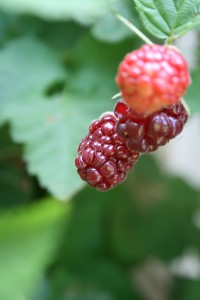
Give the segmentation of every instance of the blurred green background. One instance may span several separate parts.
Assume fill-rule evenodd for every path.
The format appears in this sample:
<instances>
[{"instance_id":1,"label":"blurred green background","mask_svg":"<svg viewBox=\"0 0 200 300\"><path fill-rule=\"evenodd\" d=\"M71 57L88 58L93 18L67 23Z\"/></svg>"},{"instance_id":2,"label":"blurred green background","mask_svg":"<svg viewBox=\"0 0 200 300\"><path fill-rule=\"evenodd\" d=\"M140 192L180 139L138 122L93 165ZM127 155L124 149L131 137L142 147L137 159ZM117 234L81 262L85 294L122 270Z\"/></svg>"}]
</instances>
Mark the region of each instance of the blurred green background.
<instances>
[{"instance_id":1,"label":"blurred green background","mask_svg":"<svg viewBox=\"0 0 200 300\"><path fill-rule=\"evenodd\" d=\"M156 160L157 155L142 156L130 174L127 181L113 190L106 193L100 193L87 186L79 179L74 166L74 160L79 142L87 133L89 123L105 111L113 109L114 103L111 97L118 92L114 79L118 65L127 52L138 47L143 43L113 15L114 11L133 21L136 26L146 33L133 2L128 0L112 2L112 6L105 0L69 1L0 0L0 180L0 300L180 300L198 300L200 292L200 187L187 183L181 175L179 178L166 173L160 160ZM194 31L196 37L195 68L192 74L193 82L186 96L189 102L193 114L198 116L200 109L199 95L200 69L199 51L200 47L199 28ZM187 159L194 163L193 154L189 152ZM148 34L154 42L164 42Z\"/></svg>"}]
</instances>

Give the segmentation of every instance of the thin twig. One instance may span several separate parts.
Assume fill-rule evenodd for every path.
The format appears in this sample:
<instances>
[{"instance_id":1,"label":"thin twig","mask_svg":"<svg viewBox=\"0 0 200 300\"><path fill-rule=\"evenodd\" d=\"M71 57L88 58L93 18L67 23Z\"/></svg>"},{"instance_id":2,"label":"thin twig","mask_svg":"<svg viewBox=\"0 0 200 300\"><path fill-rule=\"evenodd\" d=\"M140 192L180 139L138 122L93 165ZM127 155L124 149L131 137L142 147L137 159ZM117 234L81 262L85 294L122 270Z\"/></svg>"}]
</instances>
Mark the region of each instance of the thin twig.
<instances>
[{"instance_id":1,"label":"thin twig","mask_svg":"<svg viewBox=\"0 0 200 300\"><path fill-rule=\"evenodd\" d=\"M113 100L117 98L121 97L121 93L117 93L119 94L115 94L111 99Z\"/></svg>"},{"instance_id":2,"label":"thin twig","mask_svg":"<svg viewBox=\"0 0 200 300\"><path fill-rule=\"evenodd\" d=\"M180 98L182 99L180 100L186 111L189 117L191 116L191 112L189 107L184 98Z\"/></svg>"},{"instance_id":3,"label":"thin twig","mask_svg":"<svg viewBox=\"0 0 200 300\"><path fill-rule=\"evenodd\" d=\"M118 14L115 14L118 19L124 24L133 32L139 36L146 44L153 45L153 42L149 39L136 27L129 21L125 18L122 16Z\"/></svg>"}]
</instances>

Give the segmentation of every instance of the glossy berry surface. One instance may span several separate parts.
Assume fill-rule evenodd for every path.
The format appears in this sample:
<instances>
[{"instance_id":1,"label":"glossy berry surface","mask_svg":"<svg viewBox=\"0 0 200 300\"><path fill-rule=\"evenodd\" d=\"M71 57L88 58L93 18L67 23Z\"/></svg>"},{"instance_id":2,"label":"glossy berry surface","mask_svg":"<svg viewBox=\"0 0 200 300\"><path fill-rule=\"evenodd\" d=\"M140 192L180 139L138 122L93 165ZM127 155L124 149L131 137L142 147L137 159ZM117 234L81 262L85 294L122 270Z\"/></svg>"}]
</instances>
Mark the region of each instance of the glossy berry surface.
<instances>
[{"instance_id":1,"label":"glossy berry surface","mask_svg":"<svg viewBox=\"0 0 200 300\"><path fill-rule=\"evenodd\" d=\"M178 102L185 92L190 82L190 78L186 61L179 52L168 46L156 45L144 45L139 49L134 51L126 55L124 59L119 66L118 72L116 77L116 81L121 91L123 98L131 108L139 114L150 114L159 110L166 106L174 104Z\"/></svg>"},{"instance_id":2,"label":"glossy berry surface","mask_svg":"<svg viewBox=\"0 0 200 300\"><path fill-rule=\"evenodd\" d=\"M114 187L125 180L127 173L133 166L140 154L136 151L128 149L123 139L115 132L116 118L113 113L106 113L100 117L100 119L93 121L89 128L89 133L81 142L78 149L78 154L75 160L75 164L80 177L90 185L100 191L106 191Z\"/></svg>"},{"instance_id":3,"label":"glossy berry surface","mask_svg":"<svg viewBox=\"0 0 200 300\"><path fill-rule=\"evenodd\" d=\"M116 132L125 140L128 147L133 150L138 151L141 153L148 153L157 150L159 146L163 146L171 139L175 137L182 131L185 124L188 118L188 114L185 109L183 105L180 101L173 105L167 107L156 113L143 117L135 113L133 109L129 108L125 101L119 100L116 104L114 112L118 120L116 127Z\"/></svg>"}]
</instances>

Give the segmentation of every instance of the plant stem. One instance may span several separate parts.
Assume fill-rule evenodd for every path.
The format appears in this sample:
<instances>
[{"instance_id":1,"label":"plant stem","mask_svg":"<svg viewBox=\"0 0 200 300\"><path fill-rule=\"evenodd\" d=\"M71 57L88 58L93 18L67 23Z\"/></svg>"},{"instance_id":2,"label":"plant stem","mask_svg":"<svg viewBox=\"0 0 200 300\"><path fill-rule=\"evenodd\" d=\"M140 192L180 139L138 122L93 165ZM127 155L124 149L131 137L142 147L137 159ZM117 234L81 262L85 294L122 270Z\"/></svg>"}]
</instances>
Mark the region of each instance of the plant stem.
<instances>
[{"instance_id":1,"label":"plant stem","mask_svg":"<svg viewBox=\"0 0 200 300\"><path fill-rule=\"evenodd\" d=\"M119 93L114 95L111 99L113 100L119 97L121 97L121 92Z\"/></svg>"},{"instance_id":2,"label":"plant stem","mask_svg":"<svg viewBox=\"0 0 200 300\"><path fill-rule=\"evenodd\" d=\"M122 16L118 14L115 14L118 19L124 24L133 32L141 38L146 44L153 45L153 42L149 39L136 27L129 21L125 18Z\"/></svg>"},{"instance_id":3,"label":"plant stem","mask_svg":"<svg viewBox=\"0 0 200 300\"><path fill-rule=\"evenodd\" d=\"M191 115L190 109L184 98L181 98L181 102L185 109L188 114L189 118Z\"/></svg>"}]
</instances>

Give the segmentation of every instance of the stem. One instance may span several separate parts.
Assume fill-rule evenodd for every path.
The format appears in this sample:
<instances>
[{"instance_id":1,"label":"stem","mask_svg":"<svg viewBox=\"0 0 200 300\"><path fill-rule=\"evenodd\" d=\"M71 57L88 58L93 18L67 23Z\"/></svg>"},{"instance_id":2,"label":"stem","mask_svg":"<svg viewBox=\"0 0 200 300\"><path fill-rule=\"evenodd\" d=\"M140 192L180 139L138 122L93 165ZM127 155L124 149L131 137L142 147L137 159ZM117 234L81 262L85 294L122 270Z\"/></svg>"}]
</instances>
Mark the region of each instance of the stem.
<instances>
[{"instance_id":1,"label":"stem","mask_svg":"<svg viewBox=\"0 0 200 300\"><path fill-rule=\"evenodd\" d=\"M189 117L191 116L190 108L189 107L185 100L182 98L181 97L181 102L185 109Z\"/></svg>"},{"instance_id":2,"label":"stem","mask_svg":"<svg viewBox=\"0 0 200 300\"><path fill-rule=\"evenodd\" d=\"M118 19L124 24L133 32L141 38L146 44L153 45L153 42L149 39L136 27L129 21L125 18L122 16L118 14L115 14Z\"/></svg>"},{"instance_id":3,"label":"stem","mask_svg":"<svg viewBox=\"0 0 200 300\"><path fill-rule=\"evenodd\" d=\"M169 45L174 43L175 37L172 35L170 35L166 40L165 45Z\"/></svg>"},{"instance_id":4,"label":"stem","mask_svg":"<svg viewBox=\"0 0 200 300\"><path fill-rule=\"evenodd\" d=\"M119 97L121 97L121 92L119 93L114 95L111 99L113 100Z\"/></svg>"}]
</instances>

